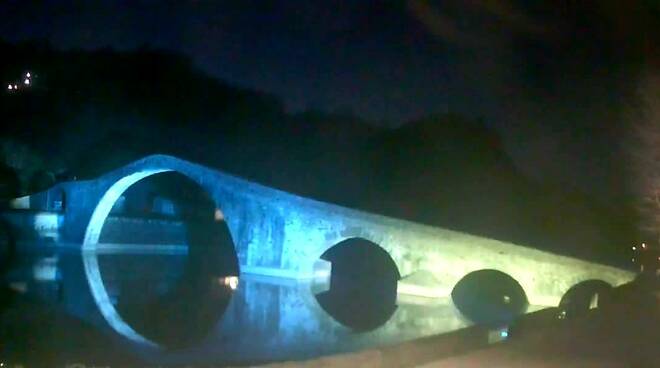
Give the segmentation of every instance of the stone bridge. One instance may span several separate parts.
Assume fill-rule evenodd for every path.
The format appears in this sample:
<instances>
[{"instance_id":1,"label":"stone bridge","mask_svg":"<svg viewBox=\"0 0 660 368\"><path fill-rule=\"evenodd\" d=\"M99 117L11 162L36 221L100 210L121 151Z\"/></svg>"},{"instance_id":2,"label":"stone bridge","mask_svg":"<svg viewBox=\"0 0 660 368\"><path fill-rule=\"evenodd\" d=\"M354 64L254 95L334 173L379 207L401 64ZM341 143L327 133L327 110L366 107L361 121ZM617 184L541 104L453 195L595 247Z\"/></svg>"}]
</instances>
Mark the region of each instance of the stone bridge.
<instances>
[{"instance_id":1,"label":"stone bridge","mask_svg":"<svg viewBox=\"0 0 660 368\"><path fill-rule=\"evenodd\" d=\"M633 280L634 274L623 270L500 241L355 210L298 196L251 182L216 170L166 155L151 155L93 180L60 183L44 192L20 199L24 207L41 210L57 207L62 211L56 221L59 241L81 244L83 252L95 252L105 220L114 204L127 189L142 179L162 172L177 172L189 178L209 193L223 217L231 234L242 273L303 280L328 276L330 266L319 258L325 251L347 239L360 238L375 243L388 253L401 275L398 292L436 297L448 297L455 285L467 275L480 270L498 270L515 279L523 289L530 304L544 306L557 306L564 294L575 285L589 280L601 280L614 286ZM110 308L95 258L86 256L85 272L100 309ZM106 310L103 316L112 319L114 311ZM121 330L129 327L117 323L115 327ZM53 197L65 202L53 204Z\"/></svg>"}]
</instances>

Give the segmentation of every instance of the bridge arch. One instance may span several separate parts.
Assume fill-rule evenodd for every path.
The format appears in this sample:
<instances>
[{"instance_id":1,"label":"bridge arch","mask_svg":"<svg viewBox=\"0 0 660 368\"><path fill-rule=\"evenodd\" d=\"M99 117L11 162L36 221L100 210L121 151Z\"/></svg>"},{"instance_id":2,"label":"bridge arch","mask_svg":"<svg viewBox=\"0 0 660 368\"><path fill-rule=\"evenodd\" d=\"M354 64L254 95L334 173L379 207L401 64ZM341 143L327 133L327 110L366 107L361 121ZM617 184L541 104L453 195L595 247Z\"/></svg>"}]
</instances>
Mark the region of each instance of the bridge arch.
<instances>
[{"instance_id":1,"label":"bridge arch","mask_svg":"<svg viewBox=\"0 0 660 368\"><path fill-rule=\"evenodd\" d=\"M496 325L511 322L516 316L525 312L529 304L526 293L518 281L508 274L494 269L481 269L469 273L459 280L451 292L452 301L459 311L470 320L477 323Z\"/></svg>"},{"instance_id":2,"label":"bridge arch","mask_svg":"<svg viewBox=\"0 0 660 368\"><path fill-rule=\"evenodd\" d=\"M378 244L360 237L353 237L343 240L326 249L320 257L324 261L331 263L330 286L328 290L316 295L316 299L322 309L338 322L354 331L362 332L372 330L386 323L391 317L396 309L396 302L397 284L400 277L399 269L389 253Z\"/></svg>"},{"instance_id":3,"label":"bridge arch","mask_svg":"<svg viewBox=\"0 0 660 368\"><path fill-rule=\"evenodd\" d=\"M388 251L375 242L361 237L350 237L335 244L326 249L319 257L323 260L336 264L352 262L359 262L363 261L368 257L372 262L361 264L372 269L368 270L360 270L368 272L380 272L384 273L388 276L397 280L401 278L400 272L396 263Z\"/></svg>"},{"instance_id":4,"label":"bridge arch","mask_svg":"<svg viewBox=\"0 0 660 368\"><path fill-rule=\"evenodd\" d=\"M96 251L104 224L112 208L122 194L132 186L144 179L160 174L171 172L179 174L189 179L207 193L216 206L216 212L208 215L214 216L216 221L224 221L226 216L222 210L221 204L209 180L205 180L204 173L196 173L194 165L187 169L175 161L170 164L165 160L155 160L158 165L132 165L121 171L119 180L112 180L107 188L103 191L99 201L94 208L85 230L82 246L83 256L83 265L92 296L101 314L111 328L124 337L132 341L154 348L160 348L159 344L143 336L128 324L121 316L111 301L103 280ZM236 251L233 234L231 237Z\"/></svg>"},{"instance_id":5,"label":"bridge arch","mask_svg":"<svg viewBox=\"0 0 660 368\"><path fill-rule=\"evenodd\" d=\"M319 263L324 264L324 269L329 269L331 261L326 258L345 246L353 246L360 243L369 248L391 267L396 270L396 278L400 279L406 276L410 271L410 265L406 264L404 254L407 243L396 233L387 228L383 228L377 225L371 224L358 224L361 226L351 226L343 225L337 226L338 230L320 234L312 244L315 245L306 256L304 263L315 264L315 268L318 267ZM342 218L334 218L322 227L333 229L331 228L335 226L332 222L341 224ZM330 277L330 273L325 271L320 273L316 273L316 277Z\"/></svg>"},{"instance_id":6,"label":"bridge arch","mask_svg":"<svg viewBox=\"0 0 660 368\"><path fill-rule=\"evenodd\" d=\"M585 280L572 286L563 296L559 304L559 308L563 311L566 317L574 317L585 313L590 309L597 307L602 303L602 298L608 294L612 288L612 285L602 280L596 279Z\"/></svg>"}]
</instances>

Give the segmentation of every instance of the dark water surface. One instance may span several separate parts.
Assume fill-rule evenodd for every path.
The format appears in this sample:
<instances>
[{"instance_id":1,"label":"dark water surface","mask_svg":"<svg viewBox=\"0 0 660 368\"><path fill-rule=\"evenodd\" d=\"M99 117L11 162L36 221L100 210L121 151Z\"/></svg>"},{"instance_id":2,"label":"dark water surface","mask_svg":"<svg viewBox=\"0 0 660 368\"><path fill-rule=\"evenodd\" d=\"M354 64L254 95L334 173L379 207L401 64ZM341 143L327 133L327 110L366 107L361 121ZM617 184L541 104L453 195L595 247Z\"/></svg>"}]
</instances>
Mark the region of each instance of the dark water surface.
<instances>
[{"instance_id":1,"label":"dark water surface","mask_svg":"<svg viewBox=\"0 0 660 368\"><path fill-rule=\"evenodd\" d=\"M469 324L448 300L430 301L398 297L390 285L380 286L372 280L364 283L356 276L333 278L333 284L241 275L237 289L232 289L224 279L236 271L227 269L213 247L195 249L142 245L138 248L122 247L105 247L105 251L84 255L71 244L64 247L38 246L39 251L19 253L5 275L0 314L0 351L4 363L9 366L21 364L25 367L92 366L165 366L246 364L273 361L301 359L386 345L461 328ZM106 298L101 300L92 292L85 264L93 261L97 264Z\"/></svg>"}]
</instances>

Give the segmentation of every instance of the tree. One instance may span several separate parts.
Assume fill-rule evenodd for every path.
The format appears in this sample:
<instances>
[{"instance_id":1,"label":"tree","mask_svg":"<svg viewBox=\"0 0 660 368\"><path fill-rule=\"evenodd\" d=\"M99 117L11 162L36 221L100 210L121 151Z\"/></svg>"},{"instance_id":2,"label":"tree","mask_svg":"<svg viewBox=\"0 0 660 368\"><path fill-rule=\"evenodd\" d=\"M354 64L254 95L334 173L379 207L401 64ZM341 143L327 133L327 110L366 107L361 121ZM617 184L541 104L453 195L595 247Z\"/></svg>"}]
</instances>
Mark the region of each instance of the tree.
<instances>
[{"instance_id":1,"label":"tree","mask_svg":"<svg viewBox=\"0 0 660 368\"><path fill-rule=\"evenodd\" d=\"M660 70L655 69L642 74L638 88L638 99L629 115L629 119L633 120L634 134L635 141L631 150L633 166L635 170L633 186L636 193L641 217L640 230L645 238L660 243Z\"/></svg>"},{"instance_id":2,"label":"tree","mask_svg":"<svg viewBox=\"0 0 660 368\"><path fill-rule=\"evenodd\" d=\"M26 194L31 188L31 181L35 173L45 170L46 166L44 160L39 153L27 144L15 140L2 138L0 141L0 165L8 169L13 170L15 177L11 179L11 184L6 188L12 188L13 193L7 189L3 189L6 195L16 196Z\"/></svg>"}]
</instances>

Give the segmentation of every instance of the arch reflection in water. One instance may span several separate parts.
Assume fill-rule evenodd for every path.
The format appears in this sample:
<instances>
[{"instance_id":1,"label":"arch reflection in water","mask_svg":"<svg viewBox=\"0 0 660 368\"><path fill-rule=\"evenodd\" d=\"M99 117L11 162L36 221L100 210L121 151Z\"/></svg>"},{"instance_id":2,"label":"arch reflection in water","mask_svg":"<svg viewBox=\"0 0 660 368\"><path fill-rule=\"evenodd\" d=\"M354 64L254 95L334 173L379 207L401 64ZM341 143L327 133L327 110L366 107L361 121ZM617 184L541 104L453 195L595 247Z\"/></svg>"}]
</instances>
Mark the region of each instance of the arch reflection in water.
<instances>
[{"instance_id":1,"label":"arch reflection in water","mask_svg":"<svg viewBox=\"0 0 660 368\"><path fill-rule=\"evenodd\" d=\"M510 323L516 317L527 311L528 303L526 295L520 284L508 274L495 270L486 269L469 273L456 284L451 294L454 305L466 318L475 323L496 326Z\"/></svg>"},{"instance_id":2,"label":"arch reflection in water","mask_svg":"<svg viewBox=\"0 0 660 368\"><path fill-rule=\"evenodd\" d=\"M320 258L332 263L332 270L329 290L316 295L316 299L324 310L340 323L356 331L367 331L375 329L388 321L396 309L396 294L397 282L400 276L395 263L386 251L376 244L361 238L352 238L341 242L326 251Z\"/></svg>"},{"instance_id":3,"label":"arch reflection in water","mask_svg":"<svg viewBox=\"0 0 660 368\"><path fill-rule=\"evenodd\" d=\"M107 294L106 305L100 307L113 312L112 317L119 320L128 334L118 331L130 339L170 349L189 346L204 338L221 317L229 302L232 290L218 281L224 277L238 275L238 263L232 240L223 218L218 219L218 207L200 187L184 176L176 173L165 173L152 176L138 182L127 190L113 206L99 234L99 242L96 248L98 275Z\"/></svg>"}]
</instances>

